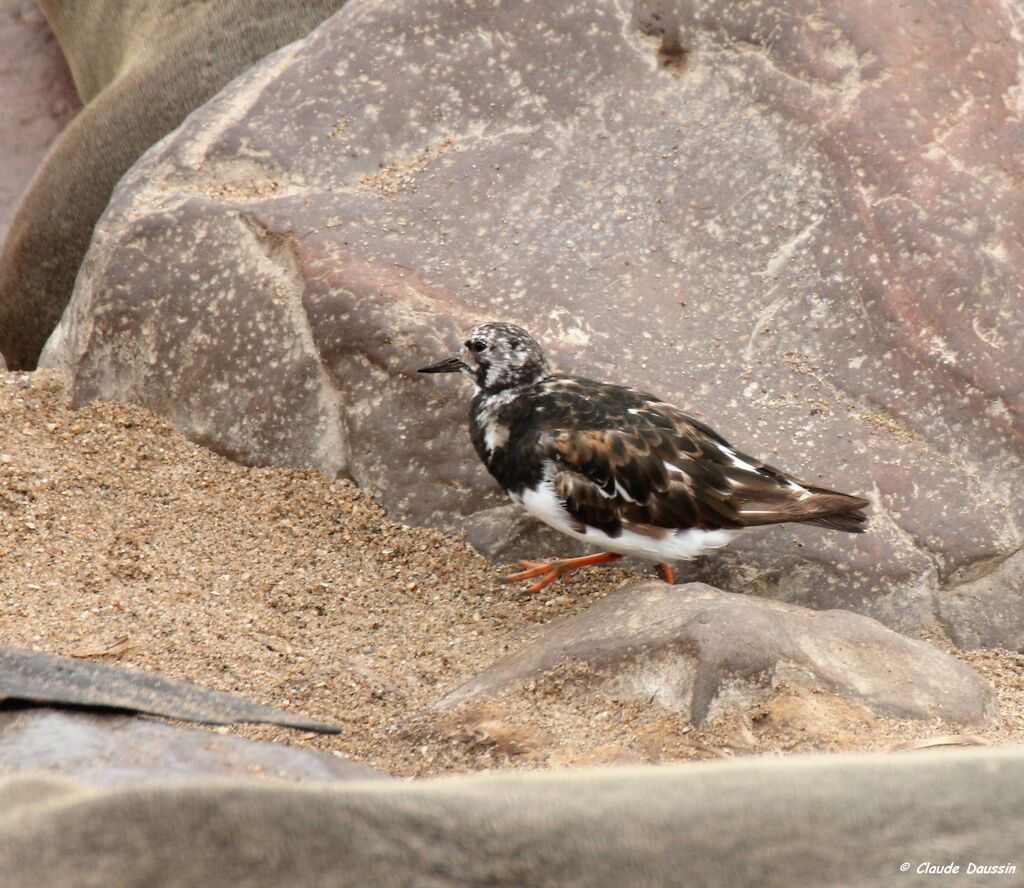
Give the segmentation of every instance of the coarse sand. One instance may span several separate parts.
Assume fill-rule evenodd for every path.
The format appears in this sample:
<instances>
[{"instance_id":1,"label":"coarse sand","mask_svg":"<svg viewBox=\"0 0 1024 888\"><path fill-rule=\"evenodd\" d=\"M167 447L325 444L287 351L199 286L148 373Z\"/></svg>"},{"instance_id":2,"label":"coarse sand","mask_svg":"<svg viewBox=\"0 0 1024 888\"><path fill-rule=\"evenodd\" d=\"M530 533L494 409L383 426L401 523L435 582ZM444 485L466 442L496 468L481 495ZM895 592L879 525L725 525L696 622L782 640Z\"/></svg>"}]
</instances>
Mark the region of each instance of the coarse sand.
<instances>
[{"instance_id":1,"label":"coarse sand","mask_svg":"<svg viewBox=\"0 0 1024 888\"><path fill-rule=\"evenodd\" d=\"M497 581L498 572L460 539L391 522L374 499L347 481L328 478L312 470L241 467L185 439L166 422L139 408L100 402L71 411L61 375L43 371L0 374L0 643L147 669L339 724L343 733L325 737L261 725L215 730L333 752L406 776L495 768L710 759L734 755L832 750L920 748L928 744L1006 743L1024 740L1024 656L1004 651L954 652L995 684L1001 714L984 728L878 719L829 695L780 695L753 716L725 718L698 730L670 709L614 699L577 699L558 673L519 692L440 716L427 711L439 698L520 644L551 618L579 611L635 574L635 570L599 567L572 576L533 596Z\"/></svg>"}]
</instances>

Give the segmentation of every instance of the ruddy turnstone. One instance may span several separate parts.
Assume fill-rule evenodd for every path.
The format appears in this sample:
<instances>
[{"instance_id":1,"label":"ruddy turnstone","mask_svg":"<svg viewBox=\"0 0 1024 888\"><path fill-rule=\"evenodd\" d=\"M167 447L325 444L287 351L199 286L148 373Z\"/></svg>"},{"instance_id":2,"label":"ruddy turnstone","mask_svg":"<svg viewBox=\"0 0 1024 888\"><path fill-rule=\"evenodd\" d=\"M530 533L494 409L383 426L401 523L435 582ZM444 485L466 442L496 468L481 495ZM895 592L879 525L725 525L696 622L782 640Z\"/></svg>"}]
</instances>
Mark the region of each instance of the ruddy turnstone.
<instances>
[{"instance_id":1,"label":"ruddy turnstone","mask_svg":"<svg viewBox=\"0 0 1024 888\"><path fill-rule=\"evenodd\" d=\"M509 582L539 578L528 590L535 593L568 571L584 566L612 562L626 555L654 561L667 583L674 581L670 561L687 560L726 544L746 528L794 522L854 533L864 532L866 500L805 482L738 450L705 423L653 395L628 387L552 373L538 343L522 328L508 323L486 323L469 330L462 353L419 369L423 373L464 372L477 387L469 412L470 434L477 453L509 496L534 516L563 533L606 550L598 554L543 563L521 562L522 571L502 578Z\"/></svg>"}]
</instances>

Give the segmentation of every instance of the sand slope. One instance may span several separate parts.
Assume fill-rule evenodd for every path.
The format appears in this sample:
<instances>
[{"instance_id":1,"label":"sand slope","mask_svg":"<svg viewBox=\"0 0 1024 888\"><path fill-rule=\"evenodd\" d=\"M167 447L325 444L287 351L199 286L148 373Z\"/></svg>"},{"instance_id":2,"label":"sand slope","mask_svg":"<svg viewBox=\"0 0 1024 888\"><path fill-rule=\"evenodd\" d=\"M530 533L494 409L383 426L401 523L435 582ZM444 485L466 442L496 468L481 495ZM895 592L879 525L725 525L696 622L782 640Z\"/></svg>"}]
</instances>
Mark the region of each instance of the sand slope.
<instances>
[{"instance_id":1,"label":"sand slope","mask_svg":"<svg viewBox=\"0 0 1024 888\"><path fill-rule=\"evenodd\" d=\"M581 701L565 690L563 674L492 703L441 716L418 716L445 693L527 638L540 622L581 608L627 579L628 569L593 570L531 597L497 582L495 571L461 540L390 522L377 503L348 482L309 471L241 467L183 439L165 422L140 409L100 402L71 412L60 375L45 372L0 375L0 642L60 653L114 651L106 660L147 669L345 725L337 737L306 736L282 729L248 726L231 732L338 752L397 774L413 775L494 767L700 759L764 752L827 749L885 749L926 737L956 733L947 725L874 720L827 697L809 703L780 697L764 711L692 731L674 711L611 700ZM1002 715L974 738L991 742L1019 742L1024 736L1024 659L1012 653L981 651L962 656L997 685Z\"/></svg>"}]
</instances>

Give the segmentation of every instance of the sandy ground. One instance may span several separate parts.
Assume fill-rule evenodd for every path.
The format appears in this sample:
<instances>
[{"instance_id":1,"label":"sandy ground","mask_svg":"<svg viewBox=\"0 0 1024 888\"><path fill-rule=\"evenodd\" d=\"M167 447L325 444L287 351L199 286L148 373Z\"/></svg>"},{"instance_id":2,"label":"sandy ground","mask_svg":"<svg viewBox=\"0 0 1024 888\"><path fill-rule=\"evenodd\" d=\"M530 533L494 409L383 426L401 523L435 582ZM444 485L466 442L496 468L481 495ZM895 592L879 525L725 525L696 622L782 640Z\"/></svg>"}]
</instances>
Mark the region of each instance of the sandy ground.
<instances>
[{"instance_id":1,"label":"sandy ground","mask_svg":"<svg viewBox=\"0 0 1024 888\"><path fill-rule=\"evenodd\" d=\"M1024 741L1024 657L1000 650L958 654L992 681L999 694L1000 716L983 729L878 719L829 695L781 695L751 718L727 718L697 731L671 710L611 699L579 700L557 674L517 694L441 717L424 713L437 699L518 645L547 620L582 609L630 577L630 571L614 568L589 570L533 596L496 582L497 573L462 540L390 522L376 502L351 484L308 471L241 467L183 439L165 422L140 409L101 403L71 412L59 375L0 373L0 643L66 654L112 650L102 661L151 670L340 724L344 733L325 737L263 726L217 730L335 752L404 776L493 768L708 759L726 756L832 750L919 748L930 743L1007 743Z\"/></svg>"}]
</instances>

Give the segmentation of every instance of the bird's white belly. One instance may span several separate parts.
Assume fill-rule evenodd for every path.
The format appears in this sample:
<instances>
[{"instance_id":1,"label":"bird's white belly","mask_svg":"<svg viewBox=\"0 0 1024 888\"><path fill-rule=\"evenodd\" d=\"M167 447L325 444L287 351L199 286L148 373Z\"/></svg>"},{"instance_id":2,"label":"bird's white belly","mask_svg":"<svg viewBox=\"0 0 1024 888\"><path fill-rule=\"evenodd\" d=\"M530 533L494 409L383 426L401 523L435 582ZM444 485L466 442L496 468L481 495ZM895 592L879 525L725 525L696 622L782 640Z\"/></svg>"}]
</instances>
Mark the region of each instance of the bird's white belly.
<instances>
[{"instance_id":1,"label":"bird's white belly","mask_svg":"<svg viewBox=\"0 0 1024 888\"><path fill-rule=\"evenodd\" d=\"M565 534L612 552L658 562L693 559L712 549L721 547L732 541L740 531L687 529L667 532L661 528L652 528L650 534L637 532L624 527L618 536L612 537L600 529L589 527L583 532L576 530L576 523L567 512L549 480L545 480L536 490L525 489L521 495L510 493L510 497L536 518Z\"/></svg>"}]
</instances>

